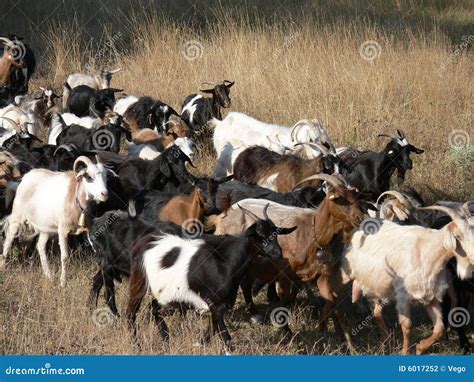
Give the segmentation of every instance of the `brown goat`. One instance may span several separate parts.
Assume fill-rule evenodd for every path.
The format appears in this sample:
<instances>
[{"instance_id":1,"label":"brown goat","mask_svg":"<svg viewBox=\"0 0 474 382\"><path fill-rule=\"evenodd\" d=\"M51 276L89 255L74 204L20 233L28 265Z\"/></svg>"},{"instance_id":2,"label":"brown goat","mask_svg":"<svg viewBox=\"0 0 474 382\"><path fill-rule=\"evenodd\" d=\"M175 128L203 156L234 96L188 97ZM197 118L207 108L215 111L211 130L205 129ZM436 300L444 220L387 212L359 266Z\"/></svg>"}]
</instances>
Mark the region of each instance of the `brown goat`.
<instances>
[{"instance_id":1,"label":"brown goat","mask_svg":"<svg viewBox=\"0 0 474 382\"><path fill-rule=\"evenodd\" d=\"M164 150L174 141L179 137L190 137L191 135L190 130L182 123L178 121L171 120L167 123L172 126L168 128L166 135L159 135L156 131L147 128L139 129L137 125L133 123L132 124L128 123L127 125L129 130L131 131L133 143L137 145L142 144L148 144L154 147L160 152Z\"/></svg>"},{"instance_id":2,"label":"brown goat","mask_svg":"<svg viewBox=\"0 0 474 382\"><path fill-rule=\"evenodd\" d=\"M315 284L319 289L325 303L321 316L319 327L324 333L327 329L327 319L333 309L336 298L331 285L331 281L333 262L331 258L331 250L333 245L339 243L338 237L343 244L350 241L353 229L359 225L366 215L366 210L358 192L354 189L348 187L335 177L324 174L313 175L309 180L317 179L326 181L331 185L331 189L317 210L297 208L271 203L267 213L275 224L283 227L298 226L297 230L286 236L278 236L278 241L283 251L284 260L276 263L259 259L253 263L241 286L247 303L253 315L256 311L252 301L251 288L256 279L266 282L278 281L279 294L283 305L287 305L294 301L299 283L308 282ZM253 223L253 219L244 216L235 205L230 210L216 218L216 234L229 234L236 235ZM264 207L269 201L249 199L237 203L261 218ZM352 352L352 346L348 332L343 327L342 317L336 309L335 314L335 327L340 334L342 331Z\"/></svg>"},{"instance_id":3,"label":"brown goat","mask_svg":"<svg viewBox=\"0 0 474 382\"><path fill-rule=\"evenodd\" d=\"M324 147L318 144L310 143L304 143L317 146L324 154L313 159L304 159L294 155L282 155L261 146L255 146L245 149L237 158L234 165L233 172L236 180L249 184L255 184L279 192L290 192L298 182L312 175L320 173L332 174L335 170L339 162L339 158L330 152ZM320 183L318 179L311 182L316 185Z\"/></svg>"},{"instance_id":4,"label":"brown goat","mask_svg":"<svg viewBox=\"0 0 474 382\"><path fill-rule=\"evenodd\" d=\"M11 76L12 72L17 68L23 68L24 64L22 60L17 61L14 57L14 49L10 46L6 45L4 49L3 55L0 59L0 86L10 86Z\"/></svg>"},{"instance_id":5,"label":"brown goat","mask_svg":"<svg viewBox=\"0 0 474 382\"><path fill-rule=\"evenodd\" d=\"M0 152L0 186L5 187L9 181L14 181L19 179L22 175L20 171L17 166L18 161L17 158L7 151L2 151L4 152Z\"/></svg>"},{"instance_id":6,"label":"brown goat","mask_svg":"<svg viewBox=\"0 0 474 382\"><path fill-rule=\"evenodd\" d=\"M170 221L176 224L180 225L189 219L201 220L205 215L207 202L203 192L199 187L195 187L193 191L190 195L179 195L174 197L164 206L159 215L160 220L165 221Z\"/></svg>"}]
</instances>

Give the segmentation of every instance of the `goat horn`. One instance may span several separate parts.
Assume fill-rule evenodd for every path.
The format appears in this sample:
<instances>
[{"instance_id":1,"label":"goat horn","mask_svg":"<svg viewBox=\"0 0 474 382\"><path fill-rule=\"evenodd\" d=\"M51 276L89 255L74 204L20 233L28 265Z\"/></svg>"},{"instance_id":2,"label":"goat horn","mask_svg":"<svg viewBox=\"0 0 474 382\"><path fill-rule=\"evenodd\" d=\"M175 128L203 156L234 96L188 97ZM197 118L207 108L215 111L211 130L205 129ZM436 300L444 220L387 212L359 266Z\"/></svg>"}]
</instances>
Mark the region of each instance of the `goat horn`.
<instances>
[{"instance_id":1,"label":"goat horn","mask_svg":"<svg viewBox=\"0 0 474 382\"><path fill-rule=\"evenodd\" d=\"M61 149L64 149L69 152L73 152L74 149L78 149L73 145L69 144L61 144L63 145L59 145L55 150L53 154L53 156L56 156L57 152Z\"/></svg>"},{"instance_id":2,"label":"goat horn","mask_svg":"<svg viewBox=\"0 0 474 382\"><path fill-rule=\"evenodd\" d=\"M329 183L334 187L347 187L347 186L343 184L340 180L335 177L331 175L325 174L316 174L305 178L296 184L293 188L294 191L299 185L300 185L310 180L323 180Z\"/></svg>"},{"instance_id":3,"label":"goat horn","mask_svg":"<svg viewBox=\"0 0 474 382\"><path fill-rule=\"evenodd\" d=\"M471 216L471 211L470 213L469 206L470 204L474 204L474 200L470 200L463 204L462 209L463 214L464 214L467 219Z\"/></svg>"},{"instance_id":4,"label":"goat horn","mask_svg":"<svg viewBox=\"0 0 474 382\"><path fill-rule=\"evenodd\" d=\"M77 158L76 159L73 165L73 171L77 173L76 168L79 163L82 163L86 165L87 166L91 165L92 163L91 159L86 156L82 155Z\"/></svg>"},{"instance_id":5,"label":"goat horn","mask_svg":"<svg viewBox=\"0 0 474 382\"><path fill-rule=\"evenodd\" d=\"M110 74L114 74L122 70L122 68L116 68L118 69L110 70L107 72Z\"/></svg>"},{"instance_id":6,"label":"goat horn","mask_svg":"<svg viewBox=\"0 0 474 382\"><path fill-rule=\"evenodd\" d=\"M399 137L398 137L393 134L390 134L383 133L376 135L379 137L387 137L393 139L399 139Z\"/></svg>"},{"instance_id":7,"label":"goat horn","mask_svg":"<svg viewBox=\"0 0 474 382\"><path fill-rule=\"evenodd\" d=\"M443 212L449 216L450 216L453 221L454 222L458 225L461 226L465 223L464 222L461 216L454 210L448 207L443 206L439 206L433 205L435 206L423 207L417 208L420 210L435 210Z\"/></svg>"},{"instance_id":8,"label":"goat horn","mask_svg":"<svg viewBox=\"0 0 474 382\"><path fill-rule=\"evenodd\" d=\"M240 206L238 203L237 206L241 209L243 213L248 215L252 217L255 221L261 220L258 216L249 210Z\"/></svg>"},{"instance_id":9,"label":"goat horn","mask_svg":"<svg viewBox=\"0 0 474 382\"><path fill-rule=\"evenodd\" d=\"M406 137L403 131L399 129L397 129L397 133L399 134L400 139L402 139L406 138Z\"/></svg>"},{"instance_id":10,"label":"goat horn","mask_svg":"<svg viewBox=\"0 0 474 382\"><path fill-rule=\"evenodd\" d=\"M201 85L205 85L206 84L214 86L216 86L216 83L209 81L205 81L201 83Z\"/></svg>"},{"instance_id":11,"label":"goat horn","mask_svg":"<svg viewBox=\"0 0 474 382\"><path fill-rule=\"evenodd\" d=\"M394 197L401 202L404 206L407 206L407 200L400 192L392 190L390 190L382 193L378 198L376 202L376 208L379 209L379 203L383 197L383 196L388 195L396 196Z\"/></svg>"},{"instance_id":12,"label":"goat horn","mask_svg":"<svg viewBox=\"0 0 474 382\"><path fill-rule=\"evenodd\" d=\"M270 220L269 215L268 217L267 211L270 205L270 203L267 203L265 207L264 206L263 215L265 220Z\"/></svg>"},{"instance_id":13,"label":"goat horn","mask_svg":"<svg viewBox=\"0 0 474 382\"><path fill-rule=\"evenodd\" d=\"M295 130L302 125L305 124L309 123L312 124L312 122L311 121L307 119L303 119L303 120L298 121L293 127L290 133L290 137L293 142L294 140Z\"/></svg>"},{"instance_id":14,"label":"goat horn","mask_svg":"<svg viewBox=\"0 0 474 382\"><path fill-rule=\"evenodd\" d=\"M297 143L293 146L304 145L308 145L316 148L325 156L330 153L329 152L328 149L322 145L318 143L312 142L299 142L301 143Z\"/></svg>"},{"instance_id":15,"label":"goat horn","mask_svg":"<svg viewBox=\"0 0 474 382\"><path fill-rule=\"evenodd\" d=\"M13 124L17 127L14 129L18 132L20 129L21 131L21 126L15 121L14 120L7 117L0 117L0 119L2 119L6 120L12 124Z\"/></svg>"}]
</instances>

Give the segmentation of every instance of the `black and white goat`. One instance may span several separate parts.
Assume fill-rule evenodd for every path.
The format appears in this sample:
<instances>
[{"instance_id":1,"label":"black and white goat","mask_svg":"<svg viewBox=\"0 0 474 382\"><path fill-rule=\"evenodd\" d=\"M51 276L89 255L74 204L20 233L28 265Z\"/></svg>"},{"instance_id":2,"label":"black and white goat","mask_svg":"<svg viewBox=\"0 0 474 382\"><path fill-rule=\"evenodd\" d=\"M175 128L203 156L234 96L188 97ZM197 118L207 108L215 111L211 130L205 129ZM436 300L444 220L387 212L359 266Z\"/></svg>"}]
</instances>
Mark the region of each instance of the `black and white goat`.
<instances>
[{"instance_id":1,"label":"black and white goat","mask_svg":"<svg viewBox=\"0 0 474 382\"><path fill-rule=\"evenodd\" d=\"M156 236L149 235L139 240L132 251L132 262L129 299L127 309L128 322L133 328L141 301L149 288L156 300L155 313L162 337L167 342L169 338L168 329L159 312L161 306L166 306L176 303L186 304L199 311L210 312L209 325L202 339L203 343L208 342L213 334L218 332L228 352L231 338L224 322L224 311L234 305L239 286L252 259L259 254L276 261L282 258L282 251L276 239L277 235L284 235L292 232L297 228L279 228L269 219L265 209L264 220L254 216L256 222L237 237L224 235L220 236L204 235L199 238L191 239L177 235L161 233Z\"/></svg>"},{"instance_id":2,"label":"black and white goat","mask_svg":"<svg viewBox=\"0 0 474 382\"><path fill-rule=\"evenodd\" d=\"M69 88L69 95L66 106L66 110L74 114L79 117L89 116L102 118L107 111L112 111L115 104L115 93L124 91L122 89L110 88L102 89L98 90L85 85L81 85L74 88ZM66 82L65 86L67 89L69 85Z\"/></svg>"},{"instance_id":3,"label":"black and white goat","mask_svg":"<svg viewBox=\"0 0 474 382\"><path fill-rule=\"evenodd\" d=\"M181 117L189 127L191 129L196 132L200 132L212 118L222 120L221 108L228 108L231 104L231 100L229 95L230 89L235 83L228 80L225 80L220 84L209 83L216 86L210 89L201 90L202 93L211 94L211 97L204 97L199 94L191 94L183 101L182 106Z\"/></svg>"}]
</instances>

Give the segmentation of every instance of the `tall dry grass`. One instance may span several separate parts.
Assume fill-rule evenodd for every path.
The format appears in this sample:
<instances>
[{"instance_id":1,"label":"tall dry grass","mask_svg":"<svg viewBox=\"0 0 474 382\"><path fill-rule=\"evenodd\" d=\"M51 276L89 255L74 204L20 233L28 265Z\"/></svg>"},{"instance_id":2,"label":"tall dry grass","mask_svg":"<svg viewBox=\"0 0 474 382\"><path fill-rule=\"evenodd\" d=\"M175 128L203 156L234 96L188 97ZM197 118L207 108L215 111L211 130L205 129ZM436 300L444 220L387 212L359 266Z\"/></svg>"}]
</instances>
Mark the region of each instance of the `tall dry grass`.
<instances>
[{"instance_id":1,"label":"tall dry grass","mask_svg":"<svg viewBox=\"0 0 474 382\"><path fill-rule=\"evenodd\" d=\"M76 71L87 71L88 67L122 67L123 71L114 78L114 86L121 87L129 94L150 95L167 102L179 110L184 97L200 89L202 81L236 80L231 92L233 104L231 109L243 112L265 121L291 125L301 118L319 117L337 145L374 149L383 148L384 140L376 137L379 132L393 132L398 128L403 129L412 143L426 150L422 156L414 156L414 169L408 173L406 183L415 187L429 200L445 197L456 200L473 199L472 144L457 152L450 147L449 137L453 130L460 130L472 140L473 60L468 48L454 58L452 34L447 35L440 24L454 18L463 26L463 16L473 13L465 6L454 9L435 6L448 2L437 1L422 18L419 4L410 1L378 2L380 13L396 12L398 3L404 21L385 27L364 17L362 2L350 2L346 9L338 5L320 12L326 19L316 18L317 6L308 5L298 11L292 10L292 18L263 16L247 11L235 17L235 11L212 10L212 20L203 29L176 23L157 14L130 14L117 25L102 28L94 41L78 26L79 22L55 22L42 38L44 48L39 59L38 76L32 81L33 89L49 83L60 89L67 74ZM44 280L38 262L22 265L14 263L1 275L2 293L0 304L2 323L0 352L10 354L159 354L163 353L214 354L222 351L217 340L204 349L192 346L204 322L198 317L183 320L176 314L169 317L172 338L170 349L164 349L143 308L140 319L142 348L138 349L131 344L125 325L120 321L102 326L94 324L91 312L85 305L91 278L95 271L92 259L87 258L71 263L69 285L65 290ZM328 347L316 330L316 322L303 295L291 325L299 337L288 346L280 343L278 333L269 326L251 326L241 300L227 321L239 354L342 354L346 351L335 338ZM359 350L366 354L393 353L400 349L400 337L384 345L380 344L378 332L373 322L354 338ZM373 61L364 60L359 53L359 46L366 40L375 40L381 47L380 55ZM423 313L415 326L415 339L426 335L431 325ZM197 41L199 59L187 60L182 47L188 41ZM433 351L448 354L457 352L456 343L442 341ZM198 163L200 174L211 173L214 161L208 155ZM126 282L118 290L118 306L124 308L127 291ZM348 306L352 326L365 317ZM345 18L344 14L363 14L359 17ZM98 306L105 306L101 298ZM394 325L395 315L389 322Z\"/></svg>"}]
</instances>

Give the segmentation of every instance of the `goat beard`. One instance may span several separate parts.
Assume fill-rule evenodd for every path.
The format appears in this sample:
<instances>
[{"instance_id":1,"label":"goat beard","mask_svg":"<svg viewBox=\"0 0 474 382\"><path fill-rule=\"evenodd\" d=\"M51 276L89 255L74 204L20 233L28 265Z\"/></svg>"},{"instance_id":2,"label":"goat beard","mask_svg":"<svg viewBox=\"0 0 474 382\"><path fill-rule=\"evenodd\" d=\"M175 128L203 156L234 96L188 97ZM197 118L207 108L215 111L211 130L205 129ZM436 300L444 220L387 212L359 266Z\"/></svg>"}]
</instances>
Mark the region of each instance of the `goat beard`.
<instances>
[{"instance_id":1,"label":"goat beard","mask_svg":"<svg viewBox=\"0 0 474 382\"><path fill-rule=\"evenodd\" d=\"M397 185L400 186L404 183L405 177L405 171L398 169L397 172Z\"/></svg>"}]
</instances>

